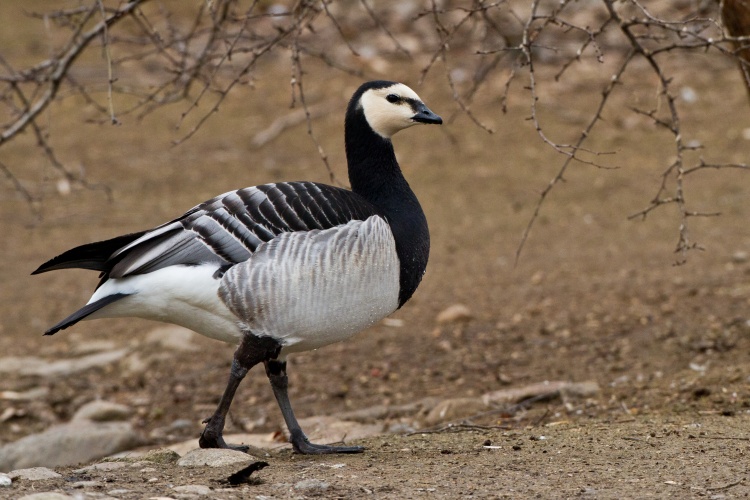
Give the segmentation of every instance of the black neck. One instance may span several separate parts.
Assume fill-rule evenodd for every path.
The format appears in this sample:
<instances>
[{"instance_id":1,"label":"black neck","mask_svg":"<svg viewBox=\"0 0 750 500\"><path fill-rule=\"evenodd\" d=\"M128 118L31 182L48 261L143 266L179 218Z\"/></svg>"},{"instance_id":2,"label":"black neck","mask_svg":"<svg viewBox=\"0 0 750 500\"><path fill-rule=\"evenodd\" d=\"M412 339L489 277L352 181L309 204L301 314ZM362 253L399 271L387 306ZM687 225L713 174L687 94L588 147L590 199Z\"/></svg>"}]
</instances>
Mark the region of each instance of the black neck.
<instances>
[{"instance_id":1,"label":"black neck","mask_svg":"<svg viewBox=\"0 0 750 500\"><path fill-rule=\"evenodd\" d=\"M395 239L397 252L401 265L399 307L409 299L419 284L426 268L429 252L429 233L426 219L418 200L405 179L396 159L392 142L374 132L367 122L362 109L353 108L347 114L345 128L345 139L349 178L353 191L366 199L378 208L388 220Z\"/></svg>"}]
</instances>

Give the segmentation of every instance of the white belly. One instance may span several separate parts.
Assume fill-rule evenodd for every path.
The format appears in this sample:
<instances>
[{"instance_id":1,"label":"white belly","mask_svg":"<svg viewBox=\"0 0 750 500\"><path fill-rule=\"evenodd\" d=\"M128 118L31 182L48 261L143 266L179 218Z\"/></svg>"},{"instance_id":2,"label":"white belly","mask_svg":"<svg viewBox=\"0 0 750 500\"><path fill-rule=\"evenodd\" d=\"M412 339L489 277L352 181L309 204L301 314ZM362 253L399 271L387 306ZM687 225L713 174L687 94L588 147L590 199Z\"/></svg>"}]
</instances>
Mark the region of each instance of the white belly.
<instances>
[{"instance_id":1,"label":"white belly","mask_svg":"<svg viewBox=\"0 0 750 500\"><path fill-rule=\"evenodd\" d=\"M355 221L329 230L282 234L270 242L259 247L249 260L230 269L222 280L219 294L229 308L241 321L244 328L257 335L274 337L283 344L283 354L312 349L343 340L375 323L397 309L398 303L400 267L393 238L387 223L379 217L372 217L365 221Z\"/></svg>"},{"instance_id":2,"label":"white belly","mask_svg":"<svg viewBox=\"0 0 750 500\"><path fill-rule=\"evenodd\" d=\"M219 280L213 277L218 265L180 266L167 267L150 273L108 280L94 293L89 302L93 302L105 296L117 293L132 294L90 315L87 319L114 317L137 317L180 325L211 338L234 344L240 343L241 335L237 319L218 297Z\"/></svg>"}]
</instances>

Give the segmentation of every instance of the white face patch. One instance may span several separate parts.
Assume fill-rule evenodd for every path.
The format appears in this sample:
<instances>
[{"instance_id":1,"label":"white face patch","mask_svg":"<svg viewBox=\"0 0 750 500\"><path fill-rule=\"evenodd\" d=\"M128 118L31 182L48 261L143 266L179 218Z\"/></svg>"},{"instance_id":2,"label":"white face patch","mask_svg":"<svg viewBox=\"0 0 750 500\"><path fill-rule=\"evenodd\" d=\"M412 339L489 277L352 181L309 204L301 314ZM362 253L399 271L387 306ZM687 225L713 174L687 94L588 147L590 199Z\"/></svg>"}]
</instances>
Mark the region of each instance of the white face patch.
<instances>
[{"instance_id":1,"label":"white face patch","mask_svg":"<svg viewBox=\"0 0 750 500\"><path fill-rule=\"evenodd\" d=\"M367 90L362 96L360 101L365 117L373 131L385 138L389 138L395 133L418 123L411 118L416 114L408 100L422 102L418 95L406 85L398 83L389 87L378 89ZM388 98L391 94L400 98L396 103L389 102Z\"/></svg>"}]
</instances>

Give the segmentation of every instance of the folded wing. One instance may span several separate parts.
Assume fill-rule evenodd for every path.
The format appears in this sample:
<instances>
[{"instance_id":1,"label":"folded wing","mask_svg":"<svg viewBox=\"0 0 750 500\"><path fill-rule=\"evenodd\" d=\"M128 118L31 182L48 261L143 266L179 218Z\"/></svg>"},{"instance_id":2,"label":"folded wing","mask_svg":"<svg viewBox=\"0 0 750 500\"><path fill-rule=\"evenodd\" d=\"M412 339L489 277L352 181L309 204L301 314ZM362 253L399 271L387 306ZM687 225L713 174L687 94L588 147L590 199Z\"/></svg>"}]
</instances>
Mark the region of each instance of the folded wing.
<instances>
[{"instance_id":1,"label":"folded wing","mask_svg":"<svg viewBox=\"0 0 750 500\"><path fill-rule=\"evenodd\" d=\"M355 220L364 220L380 211L358 195L344 189L310 182L289 182L256 186L225 193L195 207L182 216L150 231L132 234L81 246L68 251L42 265L33 274L64 268L81 268L102 271L103 280L150 272L173 265L194 265L213 262L221 266L232 265L247 260L257 247L283 233L331 228Z\"/></svg>"}]
</instances>

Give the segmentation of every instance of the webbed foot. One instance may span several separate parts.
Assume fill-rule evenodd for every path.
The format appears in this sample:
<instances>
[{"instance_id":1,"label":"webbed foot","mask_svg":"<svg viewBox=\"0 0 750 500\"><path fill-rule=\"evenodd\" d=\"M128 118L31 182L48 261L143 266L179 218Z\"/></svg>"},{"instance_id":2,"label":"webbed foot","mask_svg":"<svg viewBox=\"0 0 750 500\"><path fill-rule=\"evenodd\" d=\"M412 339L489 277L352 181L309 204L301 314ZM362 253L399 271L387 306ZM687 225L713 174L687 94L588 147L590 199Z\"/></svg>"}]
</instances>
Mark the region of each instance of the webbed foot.
<instances>
[{"instance_id":1,"label":"webbed foot","mask_svg":"<svg viewBox=\"0 0 750 500\"><path fill-rule=\"evenodd\" d=\"M295 452L302 454L314 455L327 454L351 454L364 452L365 448L360 446L338 446L324 445L311 443L303 433L299 432L300 433L293 432L290 441Z\"/></svg>"}]
</instances>

